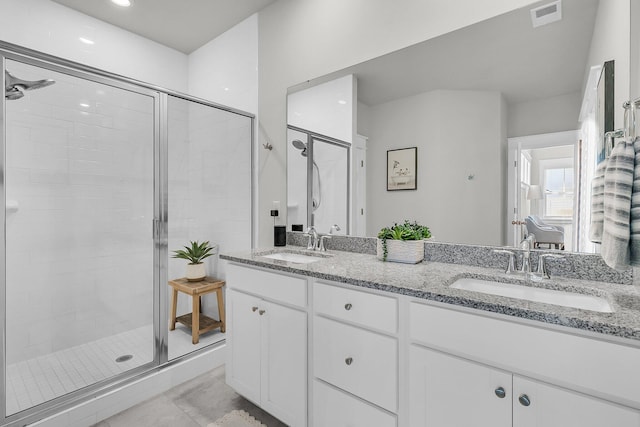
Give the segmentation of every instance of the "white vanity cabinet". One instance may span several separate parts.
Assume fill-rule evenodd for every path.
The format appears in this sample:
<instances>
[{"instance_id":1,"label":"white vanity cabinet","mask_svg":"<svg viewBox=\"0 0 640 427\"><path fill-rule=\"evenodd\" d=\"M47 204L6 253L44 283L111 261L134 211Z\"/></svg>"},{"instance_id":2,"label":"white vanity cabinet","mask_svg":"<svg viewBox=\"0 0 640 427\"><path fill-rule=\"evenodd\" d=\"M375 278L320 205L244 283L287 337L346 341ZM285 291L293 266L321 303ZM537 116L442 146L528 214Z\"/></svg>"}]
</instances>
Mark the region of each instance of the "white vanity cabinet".
<instances>
[{"instance_id":1,"label":"white vanity cabinet","mask_svg":"<svg viewBox=\"0 0 640 427\"><path fill-rule=\"evenodd\" d=\"M638 406L640 370L640 350L630 347L468 313L413 303L410 308L410 336L413 342L410 349L409 416L411 427L487 425L502 427L599 427L603 426L640 427L640 411L614 402L627 400L630 405ZM519 373L535 376L536 380Z\"/></svg>"},{"instance_id":2,"label":"white vanity cabinet","mask_svg":"<svg viewBox=\"0 0 640 427\"><path fill-rule=\"evenodd\" d=\"M380 427L393 427L397 426L398 396L398 302L396 298L348 288L328 282L316 281L313 285L313 367L312 374L314 378L313 401L313 427L369 427L374 425Z\"/></svg>"},{"instance_id":3,"label":"white vanity cabinet","mask_svg":"<svg viewBox=\"0 0 640 427\"><path fill-rule=\"evenodd\" d=\"M227 308L228 312L226 381L235 390L290 426L303 427L307 424L307 291L308 284L306 278L296 277L231 264L227 265Z\"/></svg>"}]
</instances>

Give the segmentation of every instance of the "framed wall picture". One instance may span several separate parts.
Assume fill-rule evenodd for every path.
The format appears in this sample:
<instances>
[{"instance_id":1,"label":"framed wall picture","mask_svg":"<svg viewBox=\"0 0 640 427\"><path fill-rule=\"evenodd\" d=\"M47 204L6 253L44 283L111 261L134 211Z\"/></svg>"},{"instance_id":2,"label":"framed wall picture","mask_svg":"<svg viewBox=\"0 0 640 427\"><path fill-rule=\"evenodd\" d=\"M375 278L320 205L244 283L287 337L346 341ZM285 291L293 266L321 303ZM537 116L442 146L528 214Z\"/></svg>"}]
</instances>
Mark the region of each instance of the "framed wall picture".
<instances>
[{"instance_id":1,"label":"framed wall picture","mask_svg":"<svg viewBox=\"0 0 640 427\"><path fill-rule=\"evenodd\" d=\"M410 147L401 149L387 150L387 191L406 190L417 190L417 147Z\"/></svg>"}]
</instances>

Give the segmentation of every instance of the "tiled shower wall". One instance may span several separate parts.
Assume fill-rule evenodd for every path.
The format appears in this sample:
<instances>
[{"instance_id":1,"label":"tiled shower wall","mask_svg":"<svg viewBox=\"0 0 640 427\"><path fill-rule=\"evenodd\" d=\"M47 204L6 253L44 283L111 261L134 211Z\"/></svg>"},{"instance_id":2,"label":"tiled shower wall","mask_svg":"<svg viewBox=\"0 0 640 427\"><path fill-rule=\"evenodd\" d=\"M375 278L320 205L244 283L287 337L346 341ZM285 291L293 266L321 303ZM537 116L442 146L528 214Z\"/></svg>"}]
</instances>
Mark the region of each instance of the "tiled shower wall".
<instances>
[{"instance_id":1,"label":"tiled shower wall","mask_svg":"<svg viewBox=\"0 0 640 427\"><path fill-rule=\"evenodd\" d=\"M207 241L218 246L219 251L231 252L251 247L251 119L246 117L170 96L169 101L169 251L180 249L192 240ZM205 260L208 275L224 279L224 273L216 255ZM169 258L169 278L184 277L186 261ZM203 297L204 313L218 318L217 305L214 295ZM191 313L191 300L182 294L179 298L178 314Z\"/></svg>"},{"instance_id":2,"label":"tiled shower wall","mask_svg":"<svg viewBox=\"0 0 640 427\"><path fill-rule=\"evenodd\" d=\"M9 61L6 68L17 76L28 79L54 78L55 85L30 92L21 100L7 101L6 187L8 208L6 220L7 336L7 364L28 359L150 324L152 320L153 260L151 226L153 214L153 101L150 97ZM154 342L149 335L149 347Z\"/></svg>"}]
</instances>

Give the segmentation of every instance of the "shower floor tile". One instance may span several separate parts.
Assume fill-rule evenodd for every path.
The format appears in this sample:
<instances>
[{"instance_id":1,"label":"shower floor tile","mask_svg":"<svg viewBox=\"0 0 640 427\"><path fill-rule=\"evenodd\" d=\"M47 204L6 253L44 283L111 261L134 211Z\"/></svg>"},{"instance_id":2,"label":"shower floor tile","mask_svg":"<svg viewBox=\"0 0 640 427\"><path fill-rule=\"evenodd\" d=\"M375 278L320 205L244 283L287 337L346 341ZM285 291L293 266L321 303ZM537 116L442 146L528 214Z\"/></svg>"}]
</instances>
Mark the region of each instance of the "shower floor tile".
<instances>
[{"instance_id":1,"label":"shower floor tile","mask_svg":"<svg viewBox=\"0 0 640 427\"><path fill-rule=\"evenodd\" d=\"M35 358L15 363L7 366L7 397L6 406L8 415L14 414L34 406L124 372L153 360L153 334L152 325L143 327ZM225 335L216 330L202 335L198 345L191 344L191 331L186 328L179 327L169 333L169 359L173 359L224 339ZM132 359L122 362L116 362L115 359L123 355L132 355Z\"/></svg>"}]
</instances>

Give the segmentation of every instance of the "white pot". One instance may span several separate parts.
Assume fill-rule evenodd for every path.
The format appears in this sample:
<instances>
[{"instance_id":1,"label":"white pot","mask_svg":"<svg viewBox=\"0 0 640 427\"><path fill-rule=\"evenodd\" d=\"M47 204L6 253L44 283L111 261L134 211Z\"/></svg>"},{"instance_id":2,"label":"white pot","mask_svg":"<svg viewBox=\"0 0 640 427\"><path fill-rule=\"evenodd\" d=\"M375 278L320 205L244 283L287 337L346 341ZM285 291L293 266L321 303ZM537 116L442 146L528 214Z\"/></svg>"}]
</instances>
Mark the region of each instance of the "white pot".
<instances>
[{"instance_id":1,"label":"white pot","mask_svg":"<svg viewBox=\"0 0 640 427\"><path fill-rule=\"evenodd\" d=\"M196 264L188 264L186 270L186 277L188 281L199 281L205 279L206 275L205 267L203 263Z\"/></svg>"},{"instance_id":2,"label":"white pot","mask_svg":"<svg viewBox=\"0 0 640 427\"><path fill-rule=\"evenodd\" d=\"M387 239L387 261L393 262L408 263L415 264L423 261L424 257L424 240L404 241ZM377 239L377 258L381 261L383 258L382 239Z\"/></svg>"}]
</instances>

